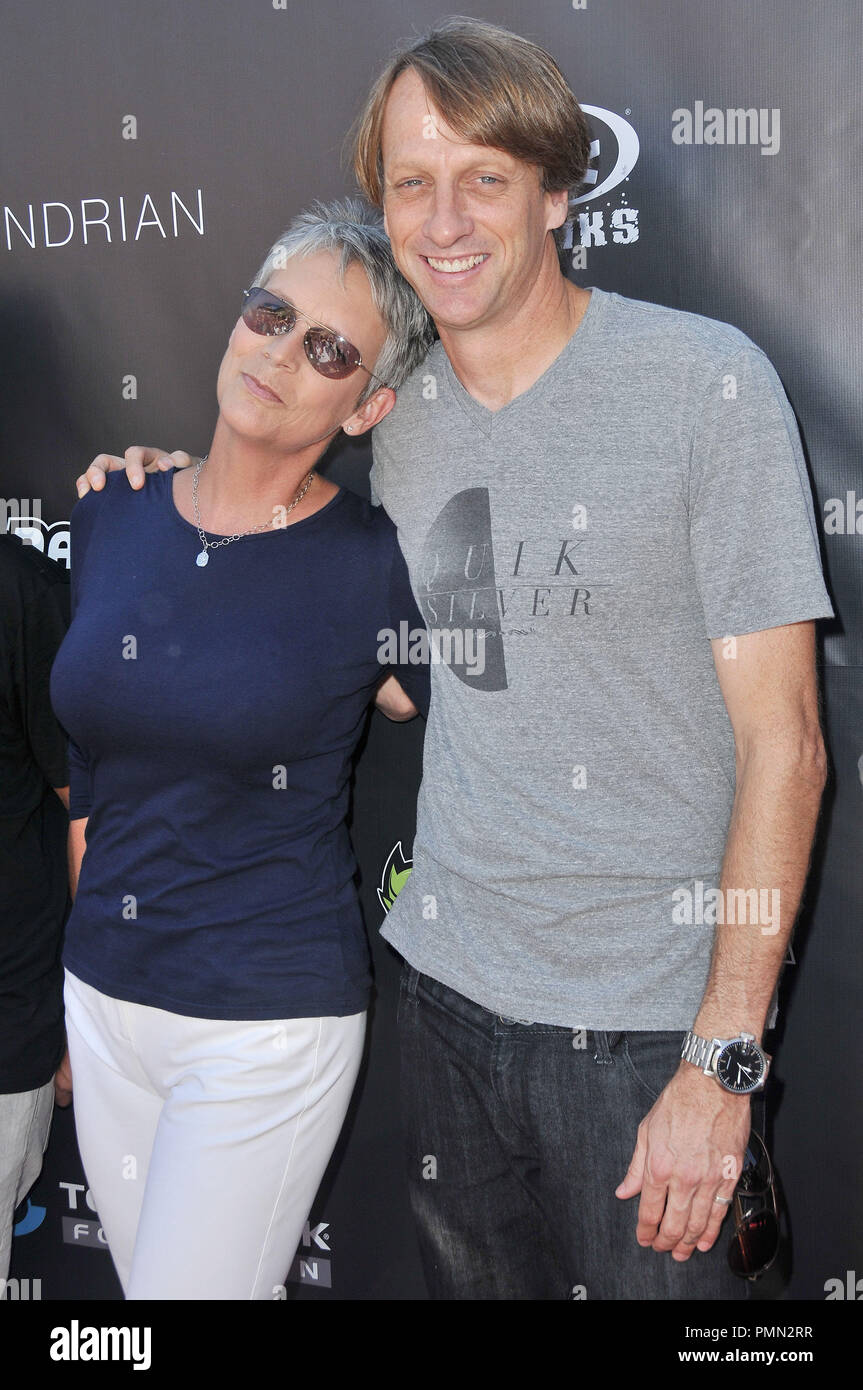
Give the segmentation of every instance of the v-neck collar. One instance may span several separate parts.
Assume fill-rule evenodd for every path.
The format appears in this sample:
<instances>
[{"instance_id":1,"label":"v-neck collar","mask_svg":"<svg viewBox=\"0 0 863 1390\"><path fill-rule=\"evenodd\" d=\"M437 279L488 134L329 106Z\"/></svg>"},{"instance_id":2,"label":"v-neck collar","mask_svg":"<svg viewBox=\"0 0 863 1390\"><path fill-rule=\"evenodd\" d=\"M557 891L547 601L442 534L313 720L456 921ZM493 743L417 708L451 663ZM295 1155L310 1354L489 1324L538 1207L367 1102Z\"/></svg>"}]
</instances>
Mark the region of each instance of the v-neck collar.
<instances>
[{"instance_id":1,"label":"v-neck collar","mask_svg":"<svg viewBox=\"0 0 863 1390\"><path fill-rule=\"evenodd\" d=\"M581 352L586 339L592 336L597 320L601 315L608 292L590 286L590 299L581 321L558 355L529 387L497 410L492 410L475 399L459 380L441 344L439 345L444 359L444 372L455 399L465 415L487 437L491 438L496 421L506 421L537 393L553 382L557 377L571 369L573 358Z\"/></svg>"}]
</instances>

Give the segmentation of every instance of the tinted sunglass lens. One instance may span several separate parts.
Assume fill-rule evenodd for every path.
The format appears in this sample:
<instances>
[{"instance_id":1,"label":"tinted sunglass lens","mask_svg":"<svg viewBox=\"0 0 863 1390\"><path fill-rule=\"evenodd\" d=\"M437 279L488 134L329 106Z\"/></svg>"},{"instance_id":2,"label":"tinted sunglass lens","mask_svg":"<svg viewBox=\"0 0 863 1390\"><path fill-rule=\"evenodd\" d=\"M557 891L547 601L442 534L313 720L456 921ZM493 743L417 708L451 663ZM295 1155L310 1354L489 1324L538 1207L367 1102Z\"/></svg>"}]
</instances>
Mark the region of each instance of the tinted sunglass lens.
<instances>
[{"instance_id":1,"label":"tinted sunglass lens","mask_svg":"<svg viewBox=\"0 0 863 1390\"><path fill-rule=\"evenodd\" d=\"M323 329L310 328L305 336L306 353L312 365L323 375L336 379L347 377L356 369L360 361L359 352L350 344Z\"/></svg>"},{"instance_id":2,"label":"tinted sunglass lens","mask_svg":"<svg viewBox=\"0 0 863 1390\"><path fill-rule=\"evenodd\" d=\"M767 1269L775 1257L779 1242L779 1229L775 1214L771 1211L763 1211L741 1223L732 1241L729 1251L729 1264L735 1274L745 1277L752 1277Z\"/></svg>"},{"instance_id":3,"label":"tinted sunglass lens","mask_svg":"<svg viewBox=\"0 0 863 1390\"><path fill-rule=\"evenodd\" d=\"M753 1194L765 1192L770 1184L771 1172L769 1160L763 1143L753 1133L750 1137L744 1157L743 1167L738 1183L738 1190L744 1193Z\"/></svg>"},{"instance_id":4,"label":"tinted sunglass lens","mask_svg":"<svg viewBox=\"0 0 863 1390\"><path fill-rule=\"evenodd\" d=\"M242 311L243 321L250 330L262 335L269 336L289 332L296 324L296 315L290 307L275 300L261 291L254 291L245 299Z\"/></svg>"}]
</instances>

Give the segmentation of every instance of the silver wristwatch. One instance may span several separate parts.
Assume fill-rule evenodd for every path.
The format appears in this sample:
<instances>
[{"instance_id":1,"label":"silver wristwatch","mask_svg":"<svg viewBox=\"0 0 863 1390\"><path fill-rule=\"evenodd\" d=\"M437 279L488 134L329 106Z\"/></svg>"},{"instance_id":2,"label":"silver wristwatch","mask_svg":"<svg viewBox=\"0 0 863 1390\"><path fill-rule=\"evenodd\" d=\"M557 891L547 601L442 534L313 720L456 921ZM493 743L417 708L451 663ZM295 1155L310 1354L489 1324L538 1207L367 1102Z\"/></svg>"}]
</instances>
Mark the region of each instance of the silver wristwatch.
<instances>
[{"instance_id":1,"label":"silver wristwatch","mask_svg":"<svg viewBox=\"0 0 863 1390\"><path fill-rule=\"evenodd\" d=\"M727 1091L741 1095L752 1093L764 1087L771 1059L756 1042L753 1034L744 1032L730 1040L702 1038L690 1030L684 1040L681 1056L717 1081Z\"/></svg>"}]
</instances>

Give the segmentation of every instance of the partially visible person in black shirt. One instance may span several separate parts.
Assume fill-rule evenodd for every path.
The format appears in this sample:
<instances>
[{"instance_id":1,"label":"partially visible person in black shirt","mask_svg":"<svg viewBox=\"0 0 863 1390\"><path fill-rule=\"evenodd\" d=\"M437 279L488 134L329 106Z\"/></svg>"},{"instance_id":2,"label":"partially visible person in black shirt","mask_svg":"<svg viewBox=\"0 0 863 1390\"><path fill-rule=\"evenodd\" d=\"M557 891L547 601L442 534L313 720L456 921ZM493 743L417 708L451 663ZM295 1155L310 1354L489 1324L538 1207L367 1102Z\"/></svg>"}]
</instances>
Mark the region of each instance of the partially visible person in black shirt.
<instances>
[{"instance_id":1,"label":"partially visible person in black shirt","mask_svg":"<svg viewBox=\"0 0 863 1390\"><path fill-rule=\"evenodd\" d=\"M67 740L52 711L49 695L50 668L69 624L69 583L67 570L12 534L0 534L0 1281L7 1277L14 1210L38 1177L49 1135L54 1099L68 1105L70 1081L66 1067L61 947L68 902L66 843L68 827L68 789Z\"/></svg>"}]
</instances>

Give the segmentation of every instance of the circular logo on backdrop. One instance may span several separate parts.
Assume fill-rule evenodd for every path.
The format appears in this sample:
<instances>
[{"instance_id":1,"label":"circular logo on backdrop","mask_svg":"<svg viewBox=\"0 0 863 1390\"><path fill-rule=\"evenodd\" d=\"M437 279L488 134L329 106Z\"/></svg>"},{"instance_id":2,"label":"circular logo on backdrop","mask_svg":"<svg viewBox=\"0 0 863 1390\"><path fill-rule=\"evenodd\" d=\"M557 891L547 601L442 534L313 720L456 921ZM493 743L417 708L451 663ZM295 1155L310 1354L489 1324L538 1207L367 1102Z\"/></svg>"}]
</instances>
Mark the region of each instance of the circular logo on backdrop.
<instances>
[{"instance_id":1,"label":"circular logo on backdrop","mask_svg":"<svg viewBox=\"0 0 863 1390\"><path fill-rule=\"evenodd\" d=\"M635 129L625 117L605 108L583 105L582 109L588 119L592 135L584 192L570 200L570 216L564 246L573 249L573 269L586 269L588 249L600 247L635 244L640 236L638 208L630 204L625 184L639 159L640 143ZM612 199L607 196L619 190Z\"/></svg>"},{"instance_id":2,"label":"circular logo on backdrop","mask_svg":"<svg viewBox=\"0 0 863 1390\"><path fill-rule=\"evenodd\" d=\"M599 125L599 133L594 136L590 148L590 160L584 183L589 184L589 189L573 200L573 206L593 200L610 192L628 177L637 162L640 149L639 138L634 128L624 117L604 108L582 105L581 109L590 119L590 125L594 132Z\"/></svg>"}]
</instances>

